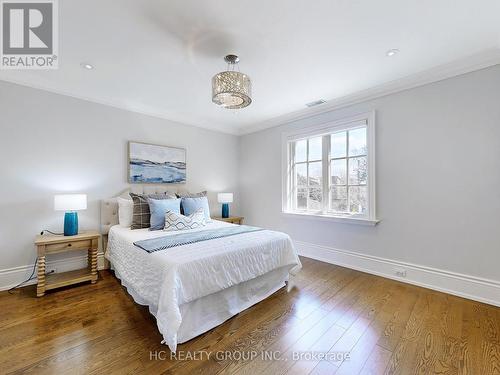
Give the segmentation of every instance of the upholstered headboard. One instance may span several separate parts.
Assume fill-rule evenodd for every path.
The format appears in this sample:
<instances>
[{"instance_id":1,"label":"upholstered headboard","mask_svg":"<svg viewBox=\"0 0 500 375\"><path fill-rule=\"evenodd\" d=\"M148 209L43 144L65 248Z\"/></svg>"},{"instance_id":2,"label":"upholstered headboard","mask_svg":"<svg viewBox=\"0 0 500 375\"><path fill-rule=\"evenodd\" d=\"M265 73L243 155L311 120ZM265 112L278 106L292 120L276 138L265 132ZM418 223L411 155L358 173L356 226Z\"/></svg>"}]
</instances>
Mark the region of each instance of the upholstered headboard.
<instances>
[{"instance_id":1,"label":"upholstered headboard","mask_svg":"<svg viewBox=\"0 0 500 375\"><path fill-rule=\"evenodd\" d=\"M118 224L118 208L117 197L127 198L130 199L129 193L143 194L147 194L171 192L175 193L180 192L185 192L185 189L176 189L171 186L167 187L159 185L139 185L131 185L130 188L123 191L115 197L102 200L101 203L101 214L100 218L101 222L101 234L106 235L108 234L110 228L114 225Z\"/></svg>"}]
</instances>

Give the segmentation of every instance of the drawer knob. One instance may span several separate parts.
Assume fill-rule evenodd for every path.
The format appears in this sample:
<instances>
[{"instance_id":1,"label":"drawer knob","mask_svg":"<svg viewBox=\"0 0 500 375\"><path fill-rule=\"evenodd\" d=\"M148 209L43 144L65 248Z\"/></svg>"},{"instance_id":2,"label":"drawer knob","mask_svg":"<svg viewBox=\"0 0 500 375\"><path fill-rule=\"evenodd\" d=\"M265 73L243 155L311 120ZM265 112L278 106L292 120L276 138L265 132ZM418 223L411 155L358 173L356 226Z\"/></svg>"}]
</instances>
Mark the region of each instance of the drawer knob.
<instances>
[{"instance_id":1,"label":"drawer knob","mask_svg":"<svg viewBox=\"0 0 500 375\"><path fill-rule=\"evenodd\" d=\"M71 247L73 245L70 243L69 242L68 247Z\"/></svg>"}]
</instances>

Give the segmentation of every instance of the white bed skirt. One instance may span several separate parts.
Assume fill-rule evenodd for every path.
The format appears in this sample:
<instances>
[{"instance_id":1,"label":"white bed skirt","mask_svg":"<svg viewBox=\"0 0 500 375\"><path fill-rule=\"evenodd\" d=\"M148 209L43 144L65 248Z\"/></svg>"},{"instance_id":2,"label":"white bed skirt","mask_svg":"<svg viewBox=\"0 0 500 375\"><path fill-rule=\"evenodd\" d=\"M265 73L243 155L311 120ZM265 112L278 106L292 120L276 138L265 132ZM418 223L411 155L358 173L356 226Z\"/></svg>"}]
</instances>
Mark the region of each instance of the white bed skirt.
<instances>
[{"instance_id":1,"label":"white bed skirt","mask_svg":"<svg viewBox=\"0 0 500 375\"><path fill-rule=\"evenodd\" d=\"M288 280L289 272L287 266L279 269L274 270L263 275L212 294L181 305L180 310L182 318L182 322L177 333L178 343L183 343L192 339L200 335L221 324L233 316L270 296L284 286ZM151 313L156 317L158 307L149 305L134 289L134 288L121 278L117 270L114 270L116 276L126 288L136 303L148 306Z\"/></svg>"}]
</instances>

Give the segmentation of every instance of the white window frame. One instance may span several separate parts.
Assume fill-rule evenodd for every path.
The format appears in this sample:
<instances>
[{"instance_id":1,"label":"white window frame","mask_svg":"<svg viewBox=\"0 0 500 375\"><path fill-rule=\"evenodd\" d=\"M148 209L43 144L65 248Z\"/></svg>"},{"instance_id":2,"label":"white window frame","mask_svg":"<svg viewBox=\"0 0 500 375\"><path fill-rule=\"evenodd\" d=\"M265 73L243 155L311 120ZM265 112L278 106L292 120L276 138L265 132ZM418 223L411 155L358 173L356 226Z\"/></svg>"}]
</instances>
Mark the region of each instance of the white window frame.
<instances>
[{"instance_id":1,"label":"white window frame","mask_svg":"<svg viewBox=\"0 0 500 375\"><path fill-rule=\"evenodd\" d=\"M282 133L282 213L288 216L325 219L333 221L370 225L378 224L376 217L376 195L375 188L376 184L375 165L375 112L373 111L330 122L320 124L304 129ZM367 173L368 211L366 215L352 214L340 214L329 211L329 199L324 199L325 193L323 195L321 211L301 210L294 209L293 175L294 151L292 146L296 141L367 126ZM329 180L331 164L329 137L323 137L322 160L327 160L323 164L323 182L322 191L327 193L329 198Z\"/></svg>"}]
</instances>

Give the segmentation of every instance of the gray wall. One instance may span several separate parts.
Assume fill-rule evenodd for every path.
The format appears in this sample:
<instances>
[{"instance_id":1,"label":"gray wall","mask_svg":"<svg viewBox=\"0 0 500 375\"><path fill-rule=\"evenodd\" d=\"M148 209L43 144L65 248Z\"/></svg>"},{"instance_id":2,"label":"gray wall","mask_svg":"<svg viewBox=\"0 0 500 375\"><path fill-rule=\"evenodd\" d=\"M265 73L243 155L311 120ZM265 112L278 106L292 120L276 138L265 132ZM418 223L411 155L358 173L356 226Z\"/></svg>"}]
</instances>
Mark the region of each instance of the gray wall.
<instances>
[{"instance_id":1,"label":"gray wall","mask_svg":"<svg viewBox=\"0 0 500 375\"><path fill-rule=\"evenodd\" d=\"M242 210L248 223L284 231L290 234L293 239L310 243L487 278L500 281L500 65L381 98L245 136L240 139L240 187ZM335 223L322 220L287 217L281 214L281 132L316 124L371 110L376 110L377 215L382 221L374 227Z\"/></svg>"},{"instance_id":2,"label":"gray wall","mask_svg":"<svg viewBox=\"0 0 500 375\"><path fill-rule=\"evenodd\" d=\"M1 161L0 206L0 270L32 264L36 256L33 241L35 235L43 229L61 231L64 212L53 211L53 195L59 192L83 192L88 194L88 210L79 212L80 226L84 229L99 229L99 200L113 196L127 187L127 141L132 140L187 148L187 184L179 186L194 191L206 189L211 192L212 209L219 215L220 208L215 201L215 193L223 191L235 192L235 202L232 208L234 213L238 211L238 175L237 166L238 138L234 136L173 123L168 121L51 93L7 83L0 81L0 157Z\"/></svg>"},{"instance_id":3,"label":"gray wall","mask_svg":"<svg viewBox=\"0 0 500 375\"><path fill-rule=\"evenodd\" d=\"M238 138L233 136L177 124L168 121L0 81L0 156L2 161L0 195L0 270L32 264L35 257L33 238L41 229L61 230L63 213L53 211L53 194L60 192L86 192L89 198L89 209L80 213L81 228L99 228L99 200L114 195L127 187L126 175L127 141L134 140L187 148L188 166L188 182L186 188L194 191L206 189L212 192L213 210L221 209L214 201L215 192L235 191L233 212L245 215L247 223L286 231L296 240L498 280L500 259L500 166L500 66L490 68L285 125ZM377 110L377 202L380 225L368 227L309 219L283 217L281 213L281 132L372 110Z\"/></svg>"}]
</instances>

